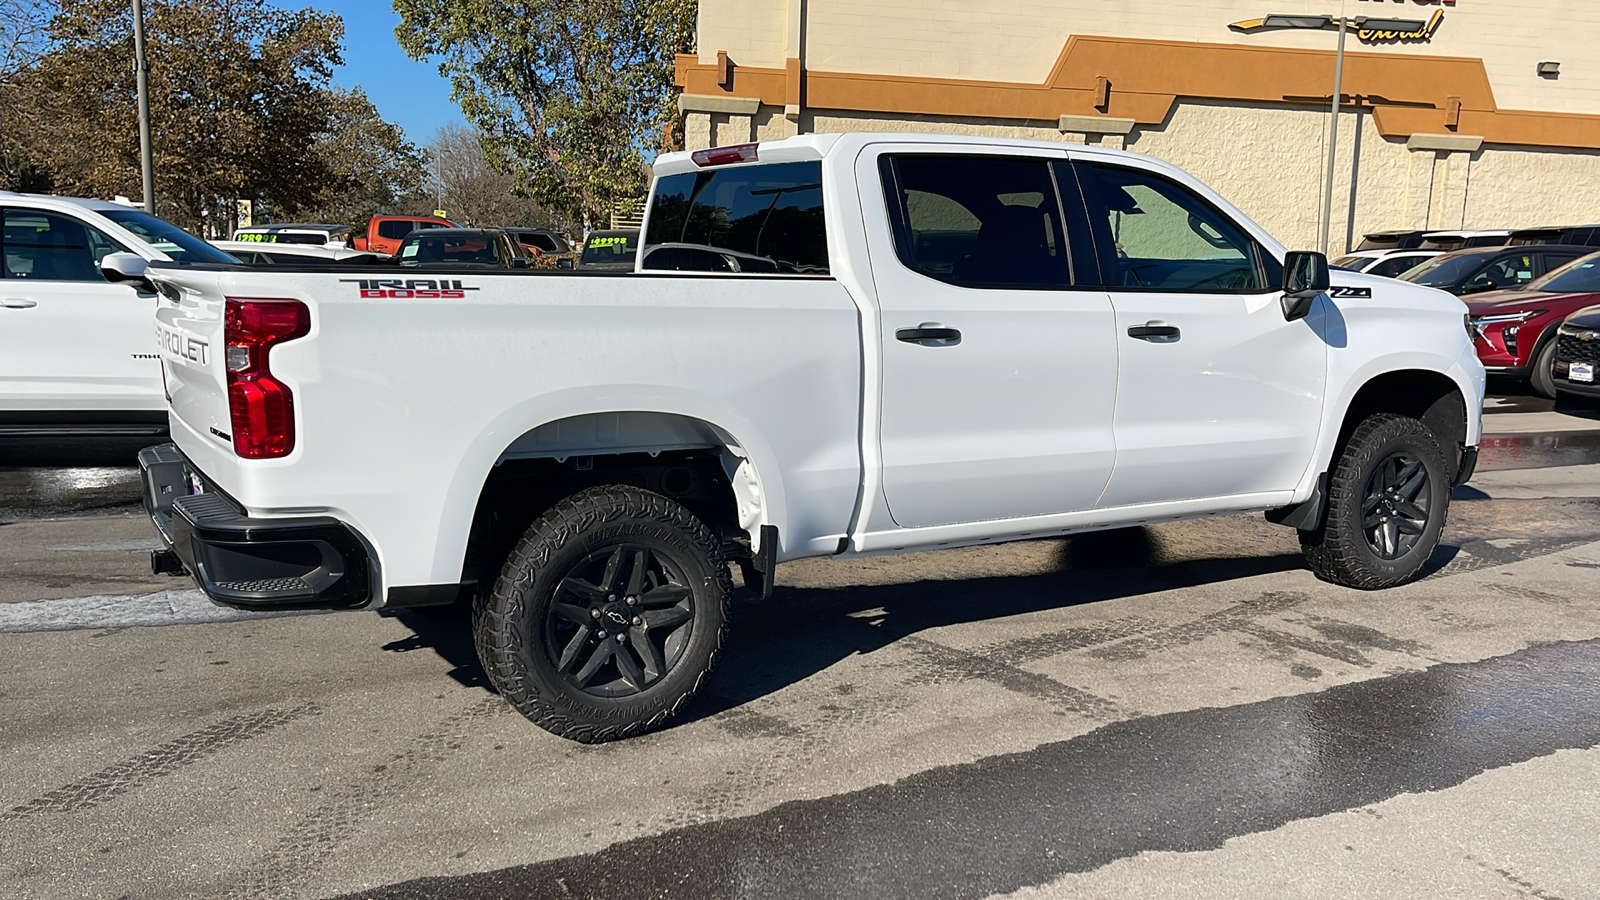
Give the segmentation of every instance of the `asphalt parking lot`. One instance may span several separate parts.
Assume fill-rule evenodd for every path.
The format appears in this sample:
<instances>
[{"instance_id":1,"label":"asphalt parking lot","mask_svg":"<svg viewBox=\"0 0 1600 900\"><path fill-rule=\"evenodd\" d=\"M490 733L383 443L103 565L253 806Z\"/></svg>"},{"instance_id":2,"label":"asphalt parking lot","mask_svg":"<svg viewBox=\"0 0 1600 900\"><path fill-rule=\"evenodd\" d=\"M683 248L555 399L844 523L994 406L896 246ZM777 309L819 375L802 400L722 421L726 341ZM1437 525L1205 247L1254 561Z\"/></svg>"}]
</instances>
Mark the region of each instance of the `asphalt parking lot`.
<instances>
[{"instance_id":1,"label":"asphalt parking lot","mask_svg":"<svg viewBox=\"0 0 1600 900\"><path fill-rule=\"evenodd\" d=\"M728 651L706 691L672 729L616 744L585 747L550 736L514 714L486 687L462 619L413 613L246 616L212 607L183 580L147 574L151 534L123 448L12 447L0 461L0 878L6 897L248 898L735 897L1600 897L1600 593L1600 413L1513 396L1490 400L1480 476L1457 493L1442 547L1419 583L1375 595L1319 583L1301 563L1294 533L1249 515L1002 546L782 567L775 597L736 606Z\"/></svg>"}]
</instances>

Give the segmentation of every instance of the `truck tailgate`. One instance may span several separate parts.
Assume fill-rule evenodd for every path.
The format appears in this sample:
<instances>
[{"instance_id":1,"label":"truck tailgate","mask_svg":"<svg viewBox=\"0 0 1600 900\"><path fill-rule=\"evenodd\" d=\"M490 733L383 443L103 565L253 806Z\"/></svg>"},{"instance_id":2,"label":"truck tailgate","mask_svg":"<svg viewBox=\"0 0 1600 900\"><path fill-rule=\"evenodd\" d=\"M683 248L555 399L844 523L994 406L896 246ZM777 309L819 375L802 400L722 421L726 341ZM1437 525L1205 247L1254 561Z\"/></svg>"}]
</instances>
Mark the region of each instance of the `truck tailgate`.
<instances>
[{"instance_id":1,"label":"truck tailgate","mask_svg":"<svg viewBox=\"0 0 1600 900\"><path fill-rule=\"evenodd\" d=\"M217 273L205 273L201 283L172 270L152 270L152 275L167 288L156 314L157 337L160 344L165 386L171 409L171 416L197 433L226 444L230 443L231 426L227 395L224 329L225 301L217 289Z\"/></svg>"}]
</instances>

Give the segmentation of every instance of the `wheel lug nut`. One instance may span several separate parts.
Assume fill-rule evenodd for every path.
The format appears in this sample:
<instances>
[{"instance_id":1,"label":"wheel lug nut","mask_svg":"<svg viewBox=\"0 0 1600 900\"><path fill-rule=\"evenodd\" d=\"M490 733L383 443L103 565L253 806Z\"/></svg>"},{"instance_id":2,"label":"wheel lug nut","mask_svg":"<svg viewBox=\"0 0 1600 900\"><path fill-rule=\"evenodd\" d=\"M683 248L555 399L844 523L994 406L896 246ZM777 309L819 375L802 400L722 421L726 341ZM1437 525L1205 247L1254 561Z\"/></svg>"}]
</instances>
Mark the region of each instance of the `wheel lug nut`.
<instances>
[{"instance_id":1,"label":"wheel lug nut","mask_svg":"<svg viewBox=\"0 0 1600 900\"><path fill-rule=\"evenodd\" d=\"M636 626L641 625L643 621L641 617L635 616L632 620L632 624Z\"/></svg>"},{"instance_id":2,"label":"wheel lug nut","mask_svg":"<svg viewBox=\"0 0 1600 900\"><path fill-rule=\"evenodd\" d=\"M600 611L597 609L591 609L590 612L592 618L598 618L600 615Z\"/></svg>"},{"instance_id":3,"label":"wheel lug nut","mask_svg":"<svg viewBox=\"0 0 1600 900\"><path fill-rule=\"evenodd\" d=\"M602 640L606 639L609 635L604 631L600 631L598 634L598 638Z\"/></svg>"},{"instance_id":4,"label":"wheel lug nut","mask_svg":"<svg viewBox=\"0 0 1600 900\"><path fill-rule=\"evenodd\" d=\"M631 597L631 596L626 599L627 605L632 606L637 605L638 601L638 597Z\"/></svg>"},{"instance_id":5,"label":"wheel lug nut","mask_svg":"<svg viewBox=\"0 0 1600 900\"><path fill-rule=\"evenodd\" d=\"M609 594L608 597L608 602L614 602L618 599L615 594Z\"/></svg>"},{"instance_id":6,"label":"wheel lug nut","mask_svg":"<svg viewBox=\"0 0 1600 900\"><path fill-rule=\"evenodd\" d=\"M625 635L618 633L620 634L615 635L615 638L618 643L624 643Z\"/></svg>"}]
</instances>

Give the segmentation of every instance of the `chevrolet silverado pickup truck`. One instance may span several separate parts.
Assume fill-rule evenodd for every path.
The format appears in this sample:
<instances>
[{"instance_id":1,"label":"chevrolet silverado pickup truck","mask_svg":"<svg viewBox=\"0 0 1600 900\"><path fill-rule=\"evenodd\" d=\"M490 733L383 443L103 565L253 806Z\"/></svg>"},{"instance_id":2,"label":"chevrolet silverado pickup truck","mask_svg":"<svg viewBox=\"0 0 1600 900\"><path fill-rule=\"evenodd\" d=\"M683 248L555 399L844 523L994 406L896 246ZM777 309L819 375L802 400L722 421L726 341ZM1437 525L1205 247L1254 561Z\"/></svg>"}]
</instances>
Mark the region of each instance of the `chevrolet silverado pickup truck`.
<instances>
[{"instance_id":1,"label":"chevrolet silverado pickup truck","mask_svg":"<svg viewBox=\"0 0 1600 900\"><path fill-rule=\"evenodd\" d=\"M947 136L852 134L811 136L659 157L635 272L405 271L398 274L151 265L174 442L144 452L145 504L168 550L152 557L157 570L186 570L215 602L245 609L410 607L470 602L481 663L504 698L541 727L581 742L610 740L661 726L704 681L722 646L735 567L751 590L768 593L780 562L1020 540L1252 510L1298 530L1311 568L1329 581L1370 590L1412 579L1435 550L1451 494L1475 466L1484 378L1459 299L1436 289L1329 269L1322 254L1287 251L1227 201L1169 163L1096 147Z\"/></svg>"}]
</instances>

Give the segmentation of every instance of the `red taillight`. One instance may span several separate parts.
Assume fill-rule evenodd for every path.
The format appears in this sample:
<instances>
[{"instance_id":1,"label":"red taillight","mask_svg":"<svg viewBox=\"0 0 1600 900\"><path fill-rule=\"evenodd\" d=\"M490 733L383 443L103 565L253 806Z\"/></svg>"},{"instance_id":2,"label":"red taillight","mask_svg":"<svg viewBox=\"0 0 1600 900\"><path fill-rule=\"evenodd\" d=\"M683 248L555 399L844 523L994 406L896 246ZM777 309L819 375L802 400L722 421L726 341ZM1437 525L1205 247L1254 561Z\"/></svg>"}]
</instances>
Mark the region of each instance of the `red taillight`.
<instances>
[{"instance_id":1,"label":"red taillight","mask_svg":"<svg viewBox=\"0 0 1600 900\"><path fill-rule=\"evenodd\" d=\"M700 167L724 165L736 163L758 161L758 144L754 143L736 145L699 150L692 153L691 158Z\"/></svg>"},{"instance_id":2,"label":"red taillight","mask_svg":"<svg viewBox=\"0 0 1600 900\"><path fill-rule=\"evenodd\" d=\"M310 313L305 304L297 300L229 298L226 303L224 338L229 403L232 423L232 438L236 454L249 460L287 456L294 448L295 439L292 391L272 376L269 366L269 351L275 345L306 335L310 329Z\"/></svg>"}]
</instances>

